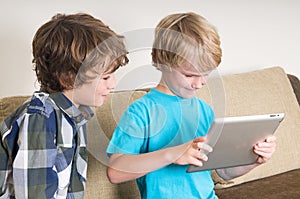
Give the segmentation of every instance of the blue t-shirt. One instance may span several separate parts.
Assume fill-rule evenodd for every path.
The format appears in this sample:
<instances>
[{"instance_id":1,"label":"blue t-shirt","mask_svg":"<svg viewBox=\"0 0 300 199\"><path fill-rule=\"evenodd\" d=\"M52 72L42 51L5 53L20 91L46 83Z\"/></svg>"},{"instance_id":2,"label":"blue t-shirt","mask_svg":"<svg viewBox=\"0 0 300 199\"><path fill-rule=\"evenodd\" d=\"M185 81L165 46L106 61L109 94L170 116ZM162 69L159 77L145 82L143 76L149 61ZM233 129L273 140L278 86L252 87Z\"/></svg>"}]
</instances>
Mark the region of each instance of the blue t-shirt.
<instances>
[{"instance_id":1,"label":"blue t-shirt","mask_svg":"<svg viewBox=\"0 0 300 199\"><path fill-rule=\"evenodd\" d=\"M176 96L172 96L162 93L152 88L146 95L131 104L125 112L120 120L107 149L108 154L120 153L123 154L139 154L156 151L165 148L179 145L187 142L199 136L205 136L214 118L214 112L208 104L196 97L187 99ZM190 173L186 173L187 165L181 165L171 164L149 173L146 175L137 179L137 182L142 198L155 199L166 198L166 199L175 198L198 198L217 198L214 191L214 184L212 180L210 171L205 171Z\"/></svg>"}]
</instances>

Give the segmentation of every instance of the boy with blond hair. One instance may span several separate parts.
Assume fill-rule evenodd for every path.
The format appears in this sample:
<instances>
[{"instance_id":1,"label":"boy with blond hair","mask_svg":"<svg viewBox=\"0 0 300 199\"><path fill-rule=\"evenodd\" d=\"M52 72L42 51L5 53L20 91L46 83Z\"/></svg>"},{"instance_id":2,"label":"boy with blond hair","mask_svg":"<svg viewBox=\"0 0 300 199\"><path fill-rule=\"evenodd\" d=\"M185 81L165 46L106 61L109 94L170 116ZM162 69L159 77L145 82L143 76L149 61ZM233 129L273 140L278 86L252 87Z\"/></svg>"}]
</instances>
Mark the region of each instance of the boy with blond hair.
<instances>
[{"instance_id":1,"label":"boy with blond hair","mask_svg":"<svg viewBox=\"0 0 300 199\"><path fill-rule=\"evenodd\" d=\"M208 159L206 153L212 151L212 147L205 143L207 133L215 117L214 112L208 104L195 96L197 90L206 84L208 74L220 64L222 54L219 36L214 26L201 16L195 13L180 13L168 15L160 21L155 30L155 36L152 51L152 63L162 74L159 84L144 96L130 105L123 115L115 131L106 152L110 157L110 165L107 171L108 177L113 184L136 179L141 194L141 198L145 199L196 198L217 198L214 191L214 184L212 180L210 171L205 171L190 173L185 173L189 164L200 166ZM259 165L267 161L272 155L275 149L275 137L271 136L264 141L256 144L253 149L259 157L254 165L217 170L218 174L226 180L242 175Z\"/></svg>"}]
</instances>

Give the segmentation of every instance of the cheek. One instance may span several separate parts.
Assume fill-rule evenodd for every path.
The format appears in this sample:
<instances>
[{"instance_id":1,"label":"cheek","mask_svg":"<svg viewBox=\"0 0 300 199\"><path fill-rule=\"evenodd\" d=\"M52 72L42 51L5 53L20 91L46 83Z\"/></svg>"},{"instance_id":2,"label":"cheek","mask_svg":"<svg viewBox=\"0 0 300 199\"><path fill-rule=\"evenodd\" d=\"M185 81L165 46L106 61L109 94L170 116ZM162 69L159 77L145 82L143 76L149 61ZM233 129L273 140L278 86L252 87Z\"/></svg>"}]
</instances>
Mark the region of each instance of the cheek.
<instances>
[{"instance_id":1,"label":"cheek","mask_svg":"<svg viewBox=\"0 0 300 199\"><path fill-rule=\"evenodd\" d=\"M83 93L87 94L85 95L90 95L91 96L95 93L97 88L96 85L92 84L86 86L82 89L84 89Z\"/></svg>"},{"instance_id":2,"label":"cheek","mask_svg":"<svg viewBox=\"0 0 300 199\"><path fill-rule=\"evenodd\" d=\"M181 82L181 78L183 77L180 77L177 73L173 72L171 73L167 73L169 74L164 75L164 80L170 84L175 85Z\"/></svg>"},{"instance_id":3,"label":"cheek","mask_svg":"<svg viewBox=\"0 0 300 199\"><path fill-rule=\"evenodd\" d=\"M175 82L178 87L189 87L191 84L191 80L192 79L183 77L179 77L175 80L177 81Z\"/></svg>"},{"instance_id":4,"label":"cheek","mask_svg":"<svg viewBox=\"0 0 300 199\"><path fill-rule=\"evenodd\" d=\"M100 84L95 90L95 94L100 94L104 91L103 90L101 86Z\"/></svg>"},{"instance_id":5,"label":"cheek","mask_svg":"<svg viewBox=\"0 0 300 199\"><path fill-rule=\"evenodd\" d=\"M105 82L104 82L100 80L97 84L96 86L95 84L95 93L101 93L105 91Z\"/></svg>"}]
</instances>

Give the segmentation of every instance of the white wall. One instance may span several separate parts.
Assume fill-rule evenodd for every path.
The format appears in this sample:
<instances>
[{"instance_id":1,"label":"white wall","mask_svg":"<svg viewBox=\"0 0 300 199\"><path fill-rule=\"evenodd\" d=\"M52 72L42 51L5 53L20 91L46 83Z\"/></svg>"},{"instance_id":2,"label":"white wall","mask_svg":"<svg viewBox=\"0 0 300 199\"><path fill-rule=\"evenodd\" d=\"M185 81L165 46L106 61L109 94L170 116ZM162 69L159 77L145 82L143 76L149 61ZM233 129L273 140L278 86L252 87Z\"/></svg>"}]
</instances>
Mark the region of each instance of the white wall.
<instances>
[{"instance_id":1,"label":"white wall","mask_svg":"<svg viewBox=\"0 0 300 199\"><path fill-rule=\"evenodd\" d=\"M130 52L130 64L117 72L116 76L118 83L117 89L127 89L150 85L159 80L159 73L151 67L150 51L151 43L151 32L160 19L171 13L193 11L203 15L218 28L221 37L223 52L223 59L219 69L222 74L239 73L274 66L282 66L287 72L300 76L300 1L294 0L254 0L250 1L242 0L190 0L186 1L180 0L129 0L125 1L115 0L100 0L96 1L88 0L65 1L57 0L48 1L36 0L30 0L22 1L1 1L0 16L0 66L1 70L0 87L0 97L14 95L28 95L39 88L32 68L31 41L36 30L58 12L66 13L87 12L100 19L118 33L131 37L128 42ZM147 43L131 43L137 41L131 39L145 29L147 36L140 39Z\"/></svg>"}]
</instances>

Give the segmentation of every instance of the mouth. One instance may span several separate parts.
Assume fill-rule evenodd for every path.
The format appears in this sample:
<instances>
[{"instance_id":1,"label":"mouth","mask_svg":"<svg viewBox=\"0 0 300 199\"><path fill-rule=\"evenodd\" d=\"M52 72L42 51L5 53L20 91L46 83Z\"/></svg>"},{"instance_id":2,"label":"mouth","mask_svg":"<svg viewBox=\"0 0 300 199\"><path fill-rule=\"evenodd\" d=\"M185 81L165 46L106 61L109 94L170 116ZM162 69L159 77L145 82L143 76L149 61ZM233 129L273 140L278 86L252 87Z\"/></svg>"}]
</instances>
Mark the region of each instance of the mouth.
<instances>
[{"instance_id":1,"label":"mouth","mask_svg":"<svg viewBox=\"0 0 300 199\"><path fill-rule=\"evenodd\" d=\"M102 94L102 97L108 97L109 94Z\"/></svg>"},{"instance_id":2,"label":"mouth","mask_svg":"<svg viewBox=\"0 0 300 199\"><path fill-rule=\"evenodd\" d=\"M197 90L198 89L190 88L184 88L189 92L196 92Z\"/></svg>"},{"instance_id":3,"label":"mouth","mask_svg":"<svg viewBox=\"0 0 300 199\"><path fill-rule=\"evenodd\" d=\"M195 96L196 94L197 89L186 88L186 92L185 90L186 94L186 95L191 96Z\"/></svg>"}]
</instances>

